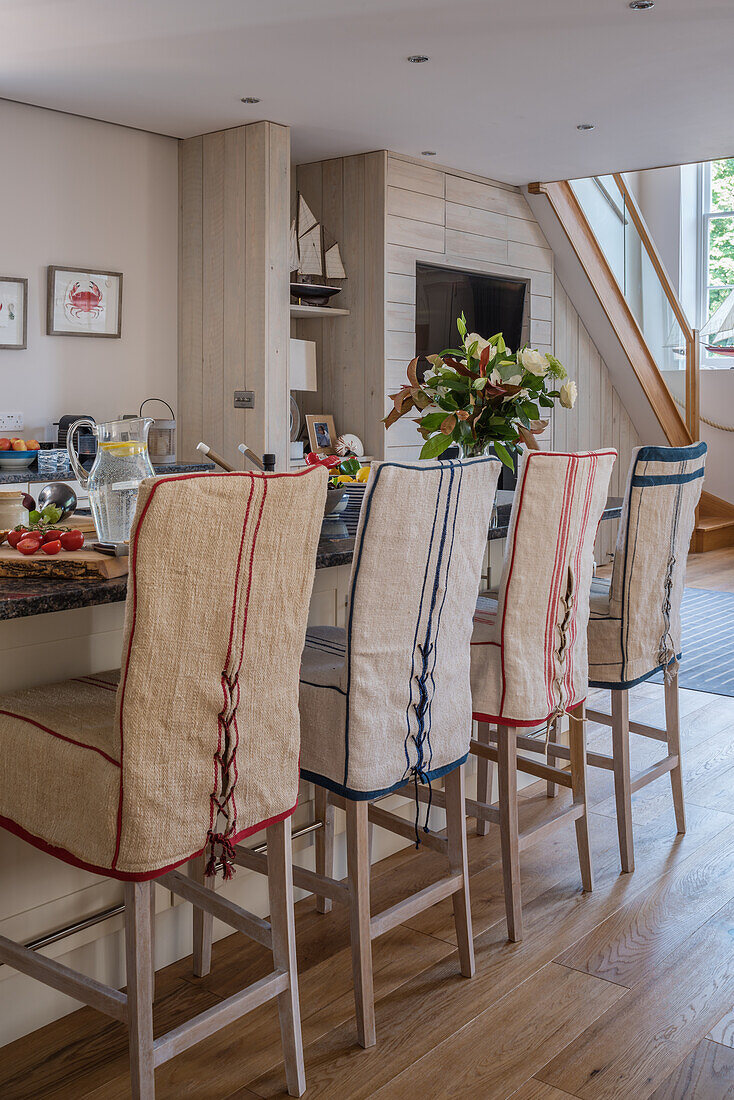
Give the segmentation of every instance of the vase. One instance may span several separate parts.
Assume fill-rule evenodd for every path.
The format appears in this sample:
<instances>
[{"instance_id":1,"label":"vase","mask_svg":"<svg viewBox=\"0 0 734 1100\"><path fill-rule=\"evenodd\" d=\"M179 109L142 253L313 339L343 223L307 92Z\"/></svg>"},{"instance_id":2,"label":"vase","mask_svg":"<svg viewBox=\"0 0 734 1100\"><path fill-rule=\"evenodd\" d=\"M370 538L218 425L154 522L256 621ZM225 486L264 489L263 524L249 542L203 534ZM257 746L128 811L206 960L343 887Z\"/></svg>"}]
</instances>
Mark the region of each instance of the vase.
<instances>
[{"instance_id":1,"label":"vase","mask_svg":"<svg viewBox=\"0 0 734 1100\"><path fill-rule=\"evenodd\" d=\"M461 443L460 446L462 458L471 458L484 456L487 452L490 444L487 442L481 442L473 441L470 443Z\"/></svg>"}]
</instances>

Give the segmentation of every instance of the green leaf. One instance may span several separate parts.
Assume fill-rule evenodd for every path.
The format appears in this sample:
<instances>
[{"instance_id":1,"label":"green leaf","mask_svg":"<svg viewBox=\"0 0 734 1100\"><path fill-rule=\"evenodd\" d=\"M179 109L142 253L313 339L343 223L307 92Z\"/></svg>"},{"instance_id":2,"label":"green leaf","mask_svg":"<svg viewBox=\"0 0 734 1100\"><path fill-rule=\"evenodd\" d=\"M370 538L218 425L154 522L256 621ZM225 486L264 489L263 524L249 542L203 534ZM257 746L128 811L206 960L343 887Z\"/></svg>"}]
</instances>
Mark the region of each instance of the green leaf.
<instances>
[{"instance_id":1,"label":"green leaf","mask_svg":"<svg viewBox=\"0 0 734 1100\"><path fill-rule=\"evenodd\" d=\"M487 385L488 379L487 377L480 377L472 383L474 390L481 391Z\"/></svg>"},{"instance_id":2,"label":"green leaf","mask_svg":"<svg viewBox=\"0 0 734 1100\"><path fill-rule=\"evenodd\" d=\"M452 444L452 439L444 434L440 433L431 437L424 443L419 456L422 459L430 459L438 457L448 447Z\"/></svg>"},{"instance_id":3,"label":"green leaf","mask_svg":"<svg viewBox=\"0 0 734 1100\"><path fill-rule=\"evenodd\" d=\"M502 463L512 470L513 468L513 463L510 454L503 444L495 440L493 444L495 452Z\"/></svg>"},{"instance_id":4,"label":"green leaf","mask_svg":"<svg viewBox=\"0 0 734 1100\"><path fill-rule=\"evenodd\" d=\"M533 402L525 401L522 405L522 409L526 416L527 416L532 420L536 420L540 419L540 415L538 407Z\"/></svg>"},{"instance_id":5,"label":"green leaf","mask_svg":"<svg viewBox=\"0 0 734 1100\"><path fill-rule=\"evenodd\" d=\"M420 430L431 433L437 430L443 422L445 418L445 414L442 412L432 412L423 416L420 423Z\"/></svg>"}]
</instances>

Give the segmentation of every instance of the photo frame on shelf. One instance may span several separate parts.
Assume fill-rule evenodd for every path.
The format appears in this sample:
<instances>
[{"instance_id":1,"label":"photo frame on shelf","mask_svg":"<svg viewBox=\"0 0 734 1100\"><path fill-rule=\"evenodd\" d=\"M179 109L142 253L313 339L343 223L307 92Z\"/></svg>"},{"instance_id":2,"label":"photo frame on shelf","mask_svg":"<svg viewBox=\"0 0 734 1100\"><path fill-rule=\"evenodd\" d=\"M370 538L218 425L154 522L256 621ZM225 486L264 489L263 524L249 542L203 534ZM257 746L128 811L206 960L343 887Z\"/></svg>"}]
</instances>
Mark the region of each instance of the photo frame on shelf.
<instances>
[{"instance_id":1,"label":"photo frame on shelf","mask_svg":"<svg viewBox=\"0 0 734 1100\"><path fill-rule=\"evenodd\" d=\"M123 275L119 272L69 266L52 265L48 267L47 290L47 334L58 336L76 336L106 338L120 338L122 321L122 291Z\"/></svg>"},{"instance_id":2,"label":"photo frame on shelf","mask_svg":"<svg viewBox=\"0 0 734 1100\"><path fill-rule=\"evenodd\" d=\"M27 348L28 278L0 276L0 350L22 350Z\"/></svg>"},{"instance_id":3,"label":"photo frame on shelf","mask_svg":"<svg viewBox=\"0 0 734 1100\"><path fill-rule=\"evenodd\" d=\"M336 454L335 446L337 437L333 416L326 414L306 414L306 423L311 451L320 454Z\"/></svg>"}]
</instances>

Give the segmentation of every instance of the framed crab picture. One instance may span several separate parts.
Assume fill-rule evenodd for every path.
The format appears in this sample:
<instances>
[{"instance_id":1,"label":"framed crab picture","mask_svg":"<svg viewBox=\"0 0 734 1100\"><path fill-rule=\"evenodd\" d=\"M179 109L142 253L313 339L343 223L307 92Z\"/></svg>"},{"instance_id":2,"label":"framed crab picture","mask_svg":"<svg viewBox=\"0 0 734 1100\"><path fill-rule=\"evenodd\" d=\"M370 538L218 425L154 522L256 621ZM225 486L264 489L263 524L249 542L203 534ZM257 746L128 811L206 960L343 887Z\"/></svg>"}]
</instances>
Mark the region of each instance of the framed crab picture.
<instances>
[{"instance_id":1,"label":"framed crab picture","mask_svg":"<svg viewBox=\"0 0 734 1100\"><path fill-rule=\"evenodd\" d=\"M28 282L27 278L5 277L0 276L0 349L9 350L20 350L27 348L27 312Z\"/></svg>"},{"instance_id":2,"label":"framed crab picture","mask_svg":"<svg viewBox=\"0 0 734 1100\"><path fill-rule=\"evenodd\" d=\"M79 336L121 338L123 273L90 269L81 269L69 266L49 266L47 289L47 334L59 336Z\"/></svg>"}]
</instances>

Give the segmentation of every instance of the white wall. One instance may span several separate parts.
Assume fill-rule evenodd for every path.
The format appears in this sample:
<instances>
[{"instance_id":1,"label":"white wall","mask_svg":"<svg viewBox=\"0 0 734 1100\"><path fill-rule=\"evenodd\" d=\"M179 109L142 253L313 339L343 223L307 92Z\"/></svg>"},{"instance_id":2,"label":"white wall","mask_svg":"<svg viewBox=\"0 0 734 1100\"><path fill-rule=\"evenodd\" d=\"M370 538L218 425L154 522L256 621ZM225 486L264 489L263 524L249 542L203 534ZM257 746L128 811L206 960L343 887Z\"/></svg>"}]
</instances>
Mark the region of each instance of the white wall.
<instances>
[{"instance_id":1,"label":"white wall","mask_svg":"<svg viewBox=\"0 0 734 1100\"><path fill-rule=\"evenodd\" d=\"M0 411L21 411L25 418L24 436L42 438L46 423L65 413L89 413L99 420L113 417L122 411L135 411L143 397L157 395L176 401L177 341L178 168L176 140L0 100L0 274L29 278L28 349L0 351ZM120 271L124 274L122 334L121 340L46 336L46 265L65 264Z\"/></svg>"}]
</instances>

